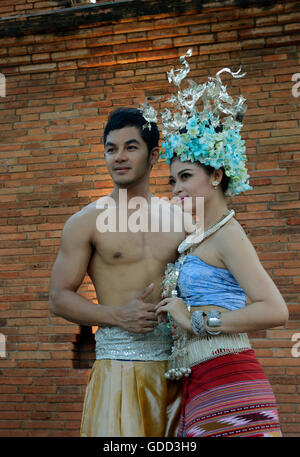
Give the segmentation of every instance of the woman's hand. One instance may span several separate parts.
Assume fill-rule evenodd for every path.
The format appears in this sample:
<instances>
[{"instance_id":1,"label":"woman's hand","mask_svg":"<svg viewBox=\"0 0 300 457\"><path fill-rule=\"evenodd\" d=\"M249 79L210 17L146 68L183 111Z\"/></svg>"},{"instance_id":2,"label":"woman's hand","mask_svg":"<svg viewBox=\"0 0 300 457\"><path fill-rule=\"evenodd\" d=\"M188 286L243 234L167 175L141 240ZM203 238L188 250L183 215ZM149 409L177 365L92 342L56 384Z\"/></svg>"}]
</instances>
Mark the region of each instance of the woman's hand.
<instances>
[{"instance_id":1,"label":"woman's hand","mask_svg":"<svg viewBox=\"0 0 300 457\"><path fill-rule=\"evenodd\" d=\"M156 313L157 314L159 321L161 317L163 321L166 322L167 314L168 312L172 316L174 320L179 326L188 331L193 332L190 321L191 316L188 310L184 301L180 298L166 298L159 302L156 308Z\"/></svg>"}]
</instances>

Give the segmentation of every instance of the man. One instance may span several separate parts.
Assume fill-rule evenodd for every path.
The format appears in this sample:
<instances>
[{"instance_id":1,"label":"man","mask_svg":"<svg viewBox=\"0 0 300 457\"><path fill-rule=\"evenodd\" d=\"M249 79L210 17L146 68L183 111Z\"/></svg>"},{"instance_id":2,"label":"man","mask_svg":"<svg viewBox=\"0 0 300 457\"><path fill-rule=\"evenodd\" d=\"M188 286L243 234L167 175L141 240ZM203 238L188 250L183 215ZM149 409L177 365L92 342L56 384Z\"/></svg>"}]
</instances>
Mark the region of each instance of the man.
<instances>
[{"instance_id":1,"label":"man","mask_svg":"<svg viewBox=\"0 0 300 457\"><path fill-rule=\"evenodd\" d=\"M174 436L179 415L180 403L180 385L167 381L164 376L171 347L170 329L163 323L158 324L154 308L160 300L161 280L166 264L175 260L177 256L177 246L185 238L184 227L178 232L171 223L170 230L163 230L166 219L180 211L170 204L154 205L149 183L150 172L159 155L159 133L155 123L151 123L151 129L145 126L146 122L139 110L132 108L119 108L111 114L104 132L104 138L106 165L114 183L114 189L108 197L91 203L68 219L63 229L60 249L52 271L50 296L51 312L81 325L100 326L95 334L96 344L96 358L90 375L85 397L80 436ZM121 226L133 219L133 212L130 204L138 197L146 203L141 205L139 216L152 216L151 222L159 223L159 231L152 231L150 223L148 231L125 230ZM87 271L95 287L98 303L93 303L76 293ZM103 231L104 211L115 218L116 230ZM121 203L126 190L126 203Z\"/></svg>"}]
</instances>

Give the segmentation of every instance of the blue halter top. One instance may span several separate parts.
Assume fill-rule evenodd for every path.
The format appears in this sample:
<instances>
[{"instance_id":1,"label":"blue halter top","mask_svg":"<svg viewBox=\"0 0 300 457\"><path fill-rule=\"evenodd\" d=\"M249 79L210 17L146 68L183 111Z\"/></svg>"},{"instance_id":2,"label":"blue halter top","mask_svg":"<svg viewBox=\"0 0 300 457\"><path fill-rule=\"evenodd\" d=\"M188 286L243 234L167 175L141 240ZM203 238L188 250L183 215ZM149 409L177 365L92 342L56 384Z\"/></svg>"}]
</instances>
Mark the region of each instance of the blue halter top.
<instances>
[{"instance_id":1,"label":"blue halter top","mask_svg":"<svg viewBox=\"0 0 300 457\"><path fill-rule=\"evenodd\" d=\"M187 255L185 260L180 270L177 284L178 296L182 298L186 304L193 306L216 305L229 310L234 310L242 308L246 305L246 295L243 290L229 270L221 268L208 264L195 255Z\"/></svg>"}]
</instances>

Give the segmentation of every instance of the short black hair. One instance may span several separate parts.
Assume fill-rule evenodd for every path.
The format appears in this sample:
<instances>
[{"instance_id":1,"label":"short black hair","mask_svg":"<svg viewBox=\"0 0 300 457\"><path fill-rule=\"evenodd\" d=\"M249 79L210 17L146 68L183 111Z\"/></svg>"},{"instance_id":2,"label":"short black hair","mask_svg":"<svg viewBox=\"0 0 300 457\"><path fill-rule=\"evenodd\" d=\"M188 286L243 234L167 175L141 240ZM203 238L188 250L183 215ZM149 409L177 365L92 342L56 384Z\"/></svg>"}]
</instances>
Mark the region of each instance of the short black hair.
<instances>
[{"instance_id":1,"label":"short black hair","mask_svg":"<svg viewBox=\"0 0 300 457\"><path fill-rule=\"evenodd\" d=\"M159 141L159 131L156 123L151 122L151 131L147 125L147 122L143 116L142 112L138 109L134 108L119 107L112 112L109 116L108 121L105 127L104 132L104 145L105 145L107 137L110 131L122 129L122 128L134 126L138 129L142 138L147 145L148 149L149 156L151 151L154 147L158 147Z\"/></svg>"}]
</instances>

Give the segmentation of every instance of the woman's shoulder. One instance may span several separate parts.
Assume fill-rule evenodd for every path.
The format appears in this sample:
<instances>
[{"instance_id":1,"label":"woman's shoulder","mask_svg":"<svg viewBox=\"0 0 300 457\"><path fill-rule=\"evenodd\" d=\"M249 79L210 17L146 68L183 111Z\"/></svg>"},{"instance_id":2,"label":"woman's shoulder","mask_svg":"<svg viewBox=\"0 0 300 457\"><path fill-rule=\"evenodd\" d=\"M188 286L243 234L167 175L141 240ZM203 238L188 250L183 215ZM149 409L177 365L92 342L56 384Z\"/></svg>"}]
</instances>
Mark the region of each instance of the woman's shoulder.
<instances>
[{"instance_id":1,"label":"woman's shoulder","mask_svg":"<svg viewBox=\"0 0 300 457\"><path fill-rule=\"evenodd\" d=\"M244 229L238 221L233 217L230 221L225 224L221 229L216 232L214 241L215 245L219 252L224 252L224 250L232 249L237 250L243 245L251 245L247 235Z\"/></svg>"}]
</instances>

